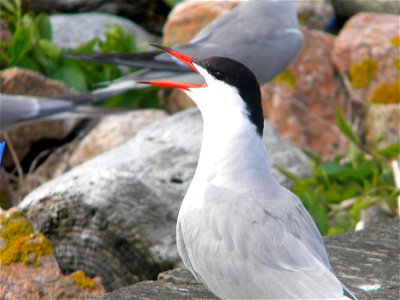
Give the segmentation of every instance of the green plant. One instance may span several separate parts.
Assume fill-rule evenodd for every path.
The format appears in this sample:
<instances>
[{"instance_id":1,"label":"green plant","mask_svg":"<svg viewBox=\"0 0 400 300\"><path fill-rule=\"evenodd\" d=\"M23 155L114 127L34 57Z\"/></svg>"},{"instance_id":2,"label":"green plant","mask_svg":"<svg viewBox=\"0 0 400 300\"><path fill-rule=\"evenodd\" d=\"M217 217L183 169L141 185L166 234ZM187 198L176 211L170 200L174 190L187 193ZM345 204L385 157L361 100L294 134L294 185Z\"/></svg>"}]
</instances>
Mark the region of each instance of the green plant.
<instances>
[{"instance_id":1,"label":"green plant","mask_svg":"<svg viewBox=\"0 0 400 300\"><path fill-rule=\"evenodd\" d=\"M305 152L311 160L312 175L305 178L299 178L281 167L280 171L294 181L293 192L298 195L313 218L322 234L332 234L341 233L353 230L360 217L361 212L372 205L378 204L384 207L389 214L396 215L396 199L400 192L396 189L390 165L391 160L400 156L400 144L394 144L383 148L379 147L380 141L369 147L365 147L357 135L346 121L341 111L337 109L337 124L342 133L347 137L351 144L349 154L345 157L339 156L332 160L324 161L316 154L308 151Z\"/></svg>"},{"instance_id":2,"label":"green plant","mask_svg":"<svg viewBox=\"0 0 400 300\"><path fill-rule=\"evenodd\" d=\"M0 17L5 20L7 21L9 26L12 31L15 31L18 26L19 28L20 22L21 24L22 17L21 0L11 0L13 1L5 0L0 0Z\"/></svg>"},{"instance_id":3,"label":"green plant","mask_svg":"<svg viewBox=\"0 0 400 300\"><path fill-rule=\"evenodd\" d=\"M181 0L164 0L165 3L172 8L173 7L177 5L179 3L183 1Z\"/></svg>"},{"instance_id":4,"label":"green plant","mask_svg":"<svg viewBox=\"0 0 400 300\"><path fill-rule=\"evenodd\" d=\"M65 50L60 48L52 42L51 25L47 14L40 14L36 15L32 12L22 13L20 0L0 0L1 5L0 14L9 25L12 35L10 42L2 42L0 52L0 69L15 67L20 67L38 72L50 78L61 81L79 91L85 91L95 89L102 83L114 80L132 71L130 68L122 69L114 65L80 61L64 58L61 54L66 53L77 54L99 52L105 53L110 52L132 52L136 50L135 38L117 25L106 28L103 39L95 38L72 50ZM142 92L131 92L113 99L111 107L117 103L122 106L136 106L154 107L159 105L155 100L155 93L149 93L153 97L149 101L143 102Z\"/></svg>"}]
</instances>

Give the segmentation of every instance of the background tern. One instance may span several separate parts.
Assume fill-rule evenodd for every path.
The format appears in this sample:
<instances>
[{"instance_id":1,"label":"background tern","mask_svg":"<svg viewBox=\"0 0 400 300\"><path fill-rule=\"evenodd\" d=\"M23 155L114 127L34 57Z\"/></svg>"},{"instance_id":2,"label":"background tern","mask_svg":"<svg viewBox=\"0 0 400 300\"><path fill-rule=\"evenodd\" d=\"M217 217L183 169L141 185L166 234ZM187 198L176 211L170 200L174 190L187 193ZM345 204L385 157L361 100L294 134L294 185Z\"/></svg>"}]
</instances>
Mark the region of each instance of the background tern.
<instances>
[{"instance_id":1,"label":"background tern","mask_svg":"<svg viewBox=\"0 0 400 300\"><path fill-rule=\"evenodd\" d=\"M177 223L177 247L184 263L197 280L221 299L351 299L343 295L345 291L352 299L356 299L342 284L333 273L322 238L315 224L297 196L279 184L272 176L267 160L267 154L261 137L264 123L259 85L255 76L246 66L229 58L215 57L198 60L172 49L162 47L166 51L179 59L204 78L204 84L177 82L167 79L144 81L149 84L182 89L193 100L200 110L204 121L203 138L199 161L193 180L181 205Z\"/></svg>"},{"instance_id":2,"label":"background tern","mask_svg":"<svg viewBox=\"0 0 400 300\"><path fill-rule=\"evenodd\" d=\"M303 42L303 35L299 29L295 5L295 1L269 0L267 1L244 1L230 11L216 19L203 29L187 44L177 45L174 49L200 59L212 56L222 56L236 60L244 64L252 70L260 84L267 82L286 69L301 49ZM110 63L135 67L147 68L147 69L124 78L124 81L148 80L154 78L164 78L189 75L200 77L184 64L178 60L159 51L151 51L139 53L113 53L69 55L67 57L85 60Z\"/></svg>"},{"instance_id":3,"label":"background tern","mask_svg":"<svg viewBox=\"0 0 400 300\"><path fill-rule=\"evenodd\" d=\"M199 58L205 58L211 56L224 56L241 62L252 69L260 83L265 83L281 72L285 70L301 49L303 42L303 34L297 29L298 23L294 1L267 0L269 1L244 1L230 11L216 19L197 34L189 43L176 46L175 49ZM142 69L110 84L107 88L102 89L89 93L69 95L68 97L61 97L52 103L40 97L13 96L1 94L0 99L1 116L0 125L1 130L17 125L21 122L29 121L63 112L74 111L77 107L90 105L97 101L126 91L130 89L143 87L137 81L161 78L169 78L177 81L198 82L202 80L201 76L177 60L159 51L149 51L138 53L119 53L97 54L65 55L71 58L110 63L138 67ZM11 103L18 98L19 102Z\"/></svg>"}]
</instances>

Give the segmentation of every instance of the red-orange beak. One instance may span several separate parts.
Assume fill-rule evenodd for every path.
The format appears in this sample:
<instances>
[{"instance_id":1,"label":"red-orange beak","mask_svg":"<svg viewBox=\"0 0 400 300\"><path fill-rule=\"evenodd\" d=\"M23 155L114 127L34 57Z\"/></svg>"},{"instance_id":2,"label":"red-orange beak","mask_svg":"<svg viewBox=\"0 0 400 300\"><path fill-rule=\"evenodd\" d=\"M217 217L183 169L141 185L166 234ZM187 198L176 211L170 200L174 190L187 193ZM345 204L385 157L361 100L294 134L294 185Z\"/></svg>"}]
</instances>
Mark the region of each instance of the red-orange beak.
<instances>
[{"instance_id":1,"label":"red-orange beak","mask_svg":"<svg viewBox=\"0 0 400 300\"><path fill-rule=\"evenodd\" d=\"M189 88L198 88L206 86L206 84L200 84L184 82L179 82L168 80L160 79L162 80L137 81L140 83L149 84L162 87L174 88L178 88L186 90L189 90ZM163 46L152 44L152 46L159 48L175 57L186 64L186 65L197 73L199 73L193 63L196 61L195 58L189 56L176 50Z\"/></svg>"}]
</instances>

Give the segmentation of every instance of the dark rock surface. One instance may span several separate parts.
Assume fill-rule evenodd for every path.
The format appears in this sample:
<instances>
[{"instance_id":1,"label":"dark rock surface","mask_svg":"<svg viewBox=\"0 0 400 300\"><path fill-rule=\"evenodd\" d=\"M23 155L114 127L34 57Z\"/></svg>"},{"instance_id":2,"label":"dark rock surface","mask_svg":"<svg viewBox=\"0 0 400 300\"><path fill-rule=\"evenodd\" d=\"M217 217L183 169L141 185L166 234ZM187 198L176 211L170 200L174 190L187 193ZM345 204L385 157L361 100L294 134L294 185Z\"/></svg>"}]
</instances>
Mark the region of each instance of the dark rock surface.
<instances>
[{"instance_id":1,"label":"dark rock surface","mask_svg":"<svg viewBox=\"0 0 400 300\"><path fill-rule=\"evenodd\" d=\"M361 300L374 300L378 299L393 300L399 299L400 280L399 269L400 260L399 255L400 251L399 240L400 219L396 219L366 231L348 234L325 237L325 241L334 270L342 282ZM197 283L187 270L181 268L159 274L159 281L149 281L122 288L108 294L97 296L96 300L153 299L217 299L201 285Z\"/></svg>"},{"instance_id":2,"label":"dark rock surface","mask_svg":"<svg viewBox=\"0 0 400 300\"><path fill-rule=\"evenodd\" d=\"M349 18L354 15L360 12L372 12L381 13L400 14L400 4L398 0L346 0L347 1L339 0L331 0L333 6L338 17L345 18Z\"/></svg>"}]
</instances>

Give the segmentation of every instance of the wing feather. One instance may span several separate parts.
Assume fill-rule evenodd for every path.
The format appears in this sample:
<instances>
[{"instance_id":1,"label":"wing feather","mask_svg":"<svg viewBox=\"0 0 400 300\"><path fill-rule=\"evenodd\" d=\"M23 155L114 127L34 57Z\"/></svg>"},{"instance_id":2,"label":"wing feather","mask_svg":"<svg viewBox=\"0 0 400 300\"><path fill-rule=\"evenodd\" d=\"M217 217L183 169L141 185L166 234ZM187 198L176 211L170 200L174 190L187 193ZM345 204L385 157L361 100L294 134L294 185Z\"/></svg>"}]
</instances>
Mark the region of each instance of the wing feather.
<instances>
[{"instance_id":1,"label":"wing feather","mask_svg":"<svg viewBox=\"0 0 400 300\"><path fill-rule=\"evenodd\" d=\"M210 185L206 192L203 207L192 213L190 219L181 216L178 221L181 232L181 238L186 237L186 258L184 262L211 291L226 298L241 298L250 296L254 298L286 299L304 298L335 299L343 295L341 283L331 271L326 251L321 237L313 221L296 196L282 187L272 191L252 193L253 198L225 189ZM203 227L198 224L208 224ZM195 227L199 231L192 231Z\"/></svg>"}]
</instances>

